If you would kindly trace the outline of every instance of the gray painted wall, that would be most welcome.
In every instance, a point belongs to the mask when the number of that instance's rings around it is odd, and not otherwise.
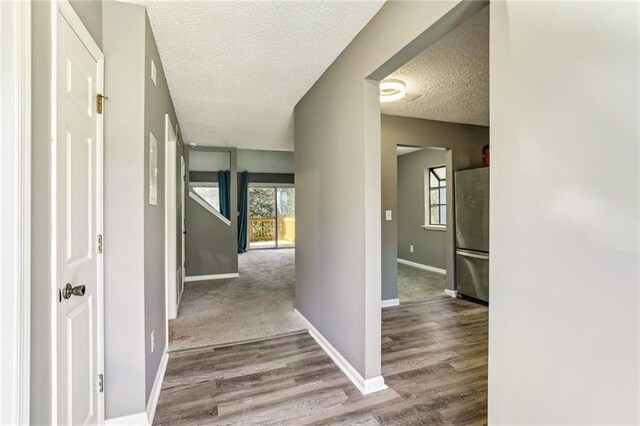
[[[439,230],[426,230],[421,227],[425,224],[425,196],[425,168],[446,165],[446,151],[442,149],[426,149],[397,157],[398,171],[397,197],[398,201],[397,219],[398,229],[398,258],[441,269],[446,269],[446,233]],[[414,253],[410,252],[410,245],[414,245]]]
[[[238,172],[248,171],[254,173],[285,173],[290,174],[294,173],[294,152],[290,151],[246,150],[238,150]]]
[[[105,93],[110,97],[105,104],[104,124],[105,132],[105,165],[104,169],[105,189],[105,386],[106,419],[139,412],[145,408],[145,328],[144,211],[145,193],[144,184],[145,168],[143,164],[145,152],[144,135],[144,47],[145,41],[144,8],[126,3],[106,2],[104,8]]]
[[[434,30],[425,31],[456,6],[457,2],[387,2],[305,95],[295,108],[295,169],[297,194],[296,307],[351,364],[365,379],[380,375],[381,220],[381,154],[379,92],[377,83],[365,80],[371,76],[381,79],[455,26],[457,17],[466,18],[487,4],[478,2],[467,3],[450,15]],[[418,43],[421,47],[404,49],[412,43]]]
[[[447,177],[450,188],[453,188],[453,171],[473,167],[481,167],[481,148],[489,142],[489,128],[485,127],[412,118],[385,115],[381,115],[381,150],[382,154],[381,213],[383,218],[386,210],[392,210],[394,220],[382,222],[382,300],[397,298],[398,223],[397,219],[398,207],[397,189],[398,191],[396,149],[397,145],[420,147],[434,147],[447,149],[446,153]],[[449,225],[445,233],[446,246],[445,263],[447,274],[447,288],[455,290],[455,243],[454,202],[453,191],[449,191],[447,196],[448,212],[447,221]]]
[[[231,226],[227,225],[187,195],[186,200],[186,228],[187,232],[186,241],[186,276],[196,276],[234,273],[238,273],[237,234],[237,184],[238,180],[237,173],[237,149],[230,148],[196,147],[187,149],[188,157],[192,157],[193,151],[222,152],[226,153],[230,159],[231,181],[230,189],[231,205]],[[188,170],[190,170],[190,163],[187,164]],[[187,175],[190,179],[191,172]]]
[[[187,197],[186,204],[187,229],[186,248],[186,267],[187,277],[231,273],[237,272],[237,249],[235,255],[230,244],[232,226],[227,225],[190,197]],[[236,242],[237,247],[237,236],[235,236]]]
[[[640,43],[638,2],[492,2],[490,11],[491,125],[490,239],[491,249],[491,299],[489,309],[489,424],[502,425],[527,424],[640,424],[640,161]]]
[[[165,276],[165,207],[166,171],[165,167],[166,141],[167,136],[165,130],[166,117],[168,113],[174,132],[178,123],[162,64],[149,20],[145,10],[143,25],[145,34],[144,55],[145,120],[144,145],[144,264],[145,281],[144,285],[145,305],[145,334],[146,402],[148,400],[165,347],[165,337],[167,324],[165,302],[166,285]],[[153,206],[148,203],[149,195],[149,132],[153,133],[158,141],[159,150],[158,155],[158,199],[157,206]],[[151,63],[153,59],[157,72],[157,85],[151,79]],[[155,351],[151,353],[150,333],[155,330]]]
[[[51,315],[52,295],[56,293],[51,287],[51,271],[45,265],[50,265],[51,253],[51,193],[49,185],[33,185],[31,196],[31,356],[30,416],[32,424],[51,424],[56,422],[51,418],[52,411],[51,400],[51,368],[52,352]],[[31,99],[32,141],[31,154],[32,158],[31,173],[32,182],[49,182],[51,177],[51,142],[52,138],[51,119],[51,70],[52,66],[51,49],[52,43],[51,30],[51,0],[32,2],[31,31],[32,50],[31,55],[32,77]],[[81,4],[78,0],[70,3],[98,44],[102,48],[102,4],[98,1]]]
[[[289,151],[250,150],[240,149],[237,152],[237,169],[239,172],[248,171],[255,173],[283,173],[292,174],[294,171],[294,153]],[[229,170],[229,159],[222,156],[221,153],[209,151],[190,150],[190,171]]]
[[[190,172],[208,172],[224,170],[230,170],[230,156],[228,152],[209,151],[193,150],[193,149],[189,151],[189,168]]]

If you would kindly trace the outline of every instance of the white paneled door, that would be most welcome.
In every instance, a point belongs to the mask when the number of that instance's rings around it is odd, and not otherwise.
[[[103,62],[92,54],[82,36],[75,14],[66,17],[63,11],[58,14],[57,35],[57,128],[55,174],[57,277],[58,290],[57,311],[57,423],[61,425],[75,425],[98,424],[103,420],[102,365],[102,244],[101,239],[102,201],[101,154],[102,122],[97,111],[97,95],[101,93]]]

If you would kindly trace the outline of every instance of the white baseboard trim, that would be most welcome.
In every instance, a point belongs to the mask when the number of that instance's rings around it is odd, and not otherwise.
[[[142,412],[133,414],[109,419],[105,419],[105,425],[112,425],[135,426],[147,426],[149,425],[147,416],[146,412]]]
[[[447,296],[449,296],[453,298],[457,298],[457,290],[455,290],[445,289],[444,292]]]
[[[168,362],[169,355],[167,351],[168,347],[165,347],[163,355],[160,362],[151,392],[149,398],[146,409],[146,413],[148,421],[147,425],[152,425],[162,386],[162,383],[165,375],[166,369]]]
[[[147,426],[152,425],[159,398],[163,380],[165,374],[169,356],[166,347],[160,362],[145,412],[142,412],[124,416],[104,420],[106,425]]]
[[[398,258],[397,261],[399,263],[414,267],[425,270],[446,275],[446,270],[414,262]]]
[[[381,301],[381,307],[384,308],[395,306],[398,306],[400,303],[398,298],[394,298],[396,299],[386,299]]]
[[[226,274],[201,275],[199,276],[186,276],[185,278],[185,282],[189,282],[202,281],[211,280],[224,279],[235,278],[239,277],[239,273],[228,273]]]
[[[295,308],[295,311],[303,321],[309,329],[309,333],[342,371],[363,395],[364,395],[389,388],[385,385],[383,376],[378,376],[368,379],[364,379],[360,374],[320,332]]]

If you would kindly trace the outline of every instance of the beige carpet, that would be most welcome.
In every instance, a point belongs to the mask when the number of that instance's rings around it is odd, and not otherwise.
[[[281,249],[279,250],[254,250],[239,255],[239,278],[186,283],[177,319],[170,321],[169,351],[260,339],[305,330],[304,324],[294,312],[294,296],[295,286],[294,259],[295,249]]]
[[[398,262],[398,271],[397,275],[398,289],[398,295],[400,303],[409,303],[425,301],[447,297],[444,293],[446,286],[446,275],[417,268],[404,264]]]

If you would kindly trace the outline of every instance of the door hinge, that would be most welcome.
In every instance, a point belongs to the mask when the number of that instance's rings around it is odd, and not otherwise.
[[[97,251],[99,254],[103,253],[103,237],[102,235],[98,235],[97,238]]]
[[[103,374],[99,374],[98,377],[98,391],[99,393],[103,393],[104,391],[104,378]]]
[[[103,112],[103,100],[105,99],[109,99],[109,98],[101,94],[97,94],[96,97],[96,110],[98,114],[102,114]]]

